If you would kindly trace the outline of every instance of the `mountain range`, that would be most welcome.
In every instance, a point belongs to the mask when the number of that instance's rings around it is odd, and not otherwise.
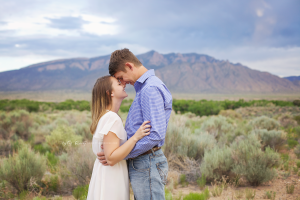
[[[283,77],[286,79],[290,81],[294,84],[298,86],[300,86],[300,76],[292,76],[288,77]]]
[[[147,69],[154,69],[157,76],[166,84],[170,91],[180,93],[262,93],[285,92],[300,92],[300,86],[299,81],[290,80],[289,77],[283,78],[273,75],[269,73],[251,69],[239,63],[235,64],[228,61],[219,60],[207,55],[193,53],[183,54],[179,53],[161,54],[155,51],[151,51],[143,54],[137,55],[137,57]],[[91,91],[97,78],[108,74],[108,67],[110,55],[91,58],[81,58],[63,59],[40,63],[32,65],[16,70],[0,72],[0,91],[30,91],[61,90],[69,89],[76,90],[86,90]],[[127,91],[134,91],[133,87],[126,87]]]

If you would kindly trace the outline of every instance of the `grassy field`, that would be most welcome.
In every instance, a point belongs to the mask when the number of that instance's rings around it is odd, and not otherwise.
[[[300,199],[300,193],[300,107],[294,106],[279,106],[269,105],[264,107],[260,106],[241,107],[234,110],[223,110],[217,115],[197,117],[194,113],[176,114],[173,110],[168,126],[163,150],[168,160],[169,166],[166,189],[166,200],[209,199],[213,200],[230,199]],[[91,120],[90,111],[48,109],[36,112],[15,109],[11,111],[0,111],[0,199],[69,199],[84,199],[86,195],[96,157],[93,153],[91,147],[92,135],[89,130]],[[119,114],[125,123],[128,112],[119,112]],[[23,165],[19,163],[30,163],[30,165]]]
[[[6,92],[0,91],[0,99],[24,99],[22,98],[39,101],[54,102],[59,102],[67,100],[65,99],[82,100],[91,100],[91,92],[87,91],[65,90],[61,90],[59,91],[43,91],[15,92],[17,91],[11,92]],[[258,93],[249,94],[251,93],[229,94],[204,94],[206,93],[198,94],[192,94],[172,93],[173,99],[188,99],[199,100],[203,99],[210,100],[226,100],[224,99],[233,100],[243,99],[248,100],[256,100],[260,99],[273,100],[291,100],[300,99],[300,93],[268,93],[264,94]],[[134,99],[135,94],[131,92],[132,93],[128,93],[128,99]]]

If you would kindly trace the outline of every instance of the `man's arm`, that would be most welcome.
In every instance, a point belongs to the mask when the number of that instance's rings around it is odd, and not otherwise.
[[[133,158],[147,151],[155,146],[159,144],[159,142],[165,138],[166,130],[166,119],[164,105],[164,100],[158,88],[154,86],[150,86],[150,87],[146,89],[141,93],[141,97],[140,101],[141,105],[143,119],[140,121],[150,121],[151,126],[150,135],[146,136],[137,142],[135,146],[132,150],[124,159]]]

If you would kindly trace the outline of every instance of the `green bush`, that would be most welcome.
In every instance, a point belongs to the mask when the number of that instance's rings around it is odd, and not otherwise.
[[[41,154],[45,154],[46,152],[50,152],[51,150],[50,146],[46,143],[42,143],[44,144],[37,144],[33,146],[33,148],[36,152],[40,152]]]
[[[287,142],[290,149],[292,149],[299,144],[298,141],[297,141],[293,139],[288,139]]]
[[[0,167],[0,179],[8,181],[11,185],[17,189],[18,193],[20,193],[24,190],[27,190],[28,183],[31,178],[35,178],[35,180],[40,181],[42,177],[46,170],[46,161],[45,157],[40,155],[39,153],[35,153],[28,148],[23,147],[19,149],[18,154],[14,154],[14,155],[4,159]]]
[[[249,122],[249,125],[256,129],[266,129],[270,131],[271,130],[278,130],[280,126],[280,123],[274,119],[264,116],[260,116],[262,117],[258,117],[254,119]]]
[[[82,136],[79,136],[75,134],[74,130],[70,127],[62,125],[61,125],[51,132],[50,136],[46,136],[46,140],[47,144],[51,147],[53,153],[59,153],[66,150],[69,146],[78,146],[77,144],[82,142]]]
[[[202,162],[200,166],[200,170],[202,174],[206,176],[206,178],[212,180],[216,178],[216,179],[220,179],[223,175],[228,175],[230,172],[233,166],[233,160],[231,156],[232,153],[230,148],[226,146],[221,147],[217,146],[208,151],[205,151],[204,156]]]
[[[88,191],[89,185],[84,185],[86,186],[79,186],[74,189],[72,193],[75,199],[80,200],[86,200],[88,193]]]
[[[173,200],[172,194],[166,187],[165,190],[165,200]]]
[[[50,152],[46,152],[45,157],[46,155],[47,160],[47,164],[49,167],[51,172],[55,172],[56,170],[57,164],[59,160],[59,158],[54,155],[54,154]]]
[[[244,176],[249,183],[254,186],[257,186],[264,182],[271,180],[277,175],[276,170],[272,168],[279,164],[280,159],[279,155],[275,152],[269,147],[266,148],[264,153],[261,149],[259,142],[257,144],[254,140],[253,136],[249,135],[247,139],[238,142],[232,143],[232,147],[234,162],[234,166],[232,171],[237,174]]]
[[[299,159],[296,163],[297,167],[300,168],[300,161]]]
[[[205,175],[202,175],[200,179],[199,177],[197,180],[197,183],[201,190],[202,189],[205,187],[206,183],[206,179]]]
[[[188,185],[189,184],[186,180],[186,175],[185,174],[181,174],[179,178],[179,183],[184,187]]]
[[[289,156],[288,153],[282,153],[281,156],[281,160],[282,158],[283,162],[287,162],[289,160]]]
[[[268,146],[274,149],[275,150],[279,150],[286,142],[286,136],[283,131],[270,130],[270,131],[266,129],[255,129],[257,130],[253,130],[252,133],[257,135],[261,141],[262,143],[262,148],[264,149]]]
[[[294,152],[299,160],[300,158],[300,144],[299,144],[295,147]]]

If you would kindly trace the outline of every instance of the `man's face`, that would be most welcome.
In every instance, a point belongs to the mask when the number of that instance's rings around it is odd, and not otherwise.
[[[114,74],[114,77],[118,79],[122,84],[126,86],[126,84],[129,84],[134,85],[135,81],[133,73],[132,74],[131,70],[126,69],[128,70],[126,72],[120,71],[118,71],[118,72]]]

